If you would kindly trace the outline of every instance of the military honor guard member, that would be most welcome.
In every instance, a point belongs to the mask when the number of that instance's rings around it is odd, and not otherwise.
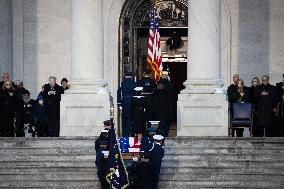
[[[146,130],[146,122],[148,119],[148,107],[149,107],[147,98],[143,95],[142,94],[143,87],[136,87],[135,89],[136,93],[133,97],[131,105],[131,118],[132,118],[136,134],[137,132],[138,134],[138,140],[140,141],[142,140],[142,136],[145,132]]]
[[[106,180],[106,176],[107,176],[109,172],[108,167],[108,162],[109,144],[109,137],[108,132],[110,132],[106,129],[103,129],[99,137],[95,142],[96,156],[96,165],[98,170],[97,173],[99,179],[101,184],[101,189],[109,189],[110,186]]]
[[[161,135],[155,135],[153,136],[154,142],[151,149],[149,150],[150,152],[150,160],[154,165],[154,183],[155,181],[154,189],[156,189],[158,188],[158,184],[160,171],[162,160],[164,156],[164,148],[163,143],[164,137]]]
[[[130,110],[131,106],[131,102],[135,92],[134,89],[136,86],[135,80],[134,82],[132,79],[132,73],[127,73],[124,78],[119,89],[118,90],[118,96],[117,94],[118,100],[118,106],[120,106],[122,110],[122,134],[125,138],[126,137],[130,136],[132,128],[132,123]]]

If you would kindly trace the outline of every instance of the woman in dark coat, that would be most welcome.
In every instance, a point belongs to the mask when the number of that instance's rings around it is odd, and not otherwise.
[[[266,136],[271,136],[272,127],[272,123],[273,113],[276,109],[276,105],[277,103],[275,87],[269,84],[269,77],[267,76],[263,76],[262,79],[262,84],[258,86],[255,92],[255,97],[257,100],[257,108],[258,112],[257,125],[255,136],[260,137],[264,136],[264,127],[266,132]]]
[[[257,131],[257,129],[255,129],[257,126],[257,99],[254,95],[257,88],[260,84],[260,81],[258,77],[254,77],[252,81],[251,82],[250,93],[253,112],[253,136],[255,135],[255,131]]]
[[[10,81],[5,81],[1,89],[0,94],[0,108],[1,124],[0,128],[1,136],[4,137],[13,137],[15,136],[14,131],[14,120],[16,109],[16,104],[17,98],[14,87],[12,86],[12,82]]]

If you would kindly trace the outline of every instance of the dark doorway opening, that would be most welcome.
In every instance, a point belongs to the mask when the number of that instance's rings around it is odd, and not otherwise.
[[[176,136],[177,122],[177,108],[178,94],[180,94],[180,91],[184,89],[183,83],[187,80],[187,42],[188,28],[160,28],[161,41],[163,62],[163,70],[167,71],[169,72],[169,76],[172,86],[171,102],[172,106],[172,114],[170,136],[175,137]],[[137,37],[136,50],[137,57],[136,62],[137,62],[136,69],[136,80],[142,79],[143,74],[148,68],[146,61],[148,40],[149,30],[148,28],[137,28],[135,33]],[[179,48],[173,50],[169,50],[169,46],[166,43],[168,39],[172,36],[173,32],[176,32],[181,38],[181,44]]]

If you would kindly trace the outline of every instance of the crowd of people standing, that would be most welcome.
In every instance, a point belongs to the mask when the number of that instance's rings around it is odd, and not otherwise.
[[[270,137],[284,137],[284,113],[283,109],[284,105],[284,73],[283,76],[283,81],[275,84],[276,86],[269,84],[269,76],[265,75],[261,77],[262,81],[261,81],[255,76],[251,82],[251,87],[246,87],[243,80],[239,76],[238,74],[233,74],[233,81],[234,83],[229,86],[227,91],[228,95],[228,99],[230,104],[230,111],[232,116],[232,103],[252,103],[253,123],[252,136],[257,137],[261,137],[265,136]],[[242,137],[244,129],[238,128],[233,129],[233,136]]]
[[[24,85],[22,81],[18,81],[12,82],[9,77],[9,73],[4,73],[2,77],[2,81],[0,83],[0,118],[1,122],[0,131],[0,136],[3,137],[30,137],[34,136],[45,137],[55,137],[59,136],[60,120],[59,122],[60,114],[60,105],[61,95],[64,91],[68,89],[68,80],[64,77],[61,82],[61,87],[56,82],[56,77],[50,76],[49,79],[49,83],[42,86],[42,89],[35,100],[31,98],[30,92],[24,88]]]

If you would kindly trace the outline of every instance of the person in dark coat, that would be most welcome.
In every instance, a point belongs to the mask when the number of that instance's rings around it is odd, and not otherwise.
[[[150,118],[151,120],[160,121],[159,125],[159,129],[158,133],[159,133],[164,136],[167,137],[169,132],[170,126],[171,107],[170,105],[171,99],[169,98],[168,91],[165,90],[165,86],[161,83],[160,82],[157,86],[157,88],[150,98]]]
[[[100,135],[98,139],[95,141],[96,157],[96,163],[95,161],[97,168],[97,174],[101,184],[101,189],[109,189],[110,187],[107,181],[106,182],[106,177],[109,172],[108,167],[108,156],[106,152],[110,151],[109,150],[109,139],[108,130],[104,130],[106,129],[102,130]]]
[[[248,88],[244,85],[244,81],[241,79],[239,79],[237,80],[236,93],[234,94],[236,98],[235,100],[237,101],[234,103],[249,103],[251,102],[250,97],[251,97],[250,95],[249,88]],[[232,128],[233,138],[235,135],[235,131],[236,133],[236,137],[243,137],[243,133],[244,129],[242,128],[234,128],[233,130]],[[233,109],[232,110],[233,112]]]
[[[164,152],[165,154],[163,143],[164,137],[160,135],[154,135],[153,137],[155,142],[150,150],[150,160],[154,165],[154,175],[153,179],[155,184],[154,187],[154,189],[157,189],[158,187],[158,183],[159,179],[160,171],[161,166],[163,157],[164,157]]]
[[[262,77],[262,84],[258,86],[255,92],[255,97],[257,100],[257,107],[258,113],[257,128],[255,128],[255,136],[258,137],[266,136],[272,136],[272,124],[273,112],[276,112],[276,104],[277,104],[275,87],[269,84],[269,77],[265,75],[265,76]],[[264,128],[265,130],[266,133],[264,133]]]
[[[62,93],[63,95],[65,91],[69,89],[68,80],[65,78],[64,77],[61,81],[61,87]]]
[[[132,127],[131,112],[130,114],[131,103],[134,93],[134,88],[136,87],[136,83],[132,80],[132,73],[128,73],[125,77],[121,84],[120,88],[118,90],[118,103],[119,107],[121,104],[122,112],[122,133],[123,137],[129,137],[131,133]]]
[[[230,104],[231,107],[232,103],[237,103],[239,98],[239,95],[237,91],[237,82],[239,78],[239,75],[238,74],[234,74],[233,77],[233,81],[234,83],[229,86],[227,91],[228,99],[228,100]]]
[[[16,118],[15,127],[15,132],[17,137],[23,137],[25,136],[24,131],[23,123],[22,118],[23,113],[22,110],[23,96],[27,91],[24,87],[22,81],[16,81],[15,83],[17,87],[15,90],[17,98]]]
[[[0,136],[5,137],[13,137],[15,136],[14,131],[14,121],[16,109],[16,101],[17,99],[14,87],[12,86],[12,82],[10,81],[5,81],[0,91],[0,118],[1,122],[0,127]]]
[[[48,129],[49,137],[58,137],[59,135],[60,125],[59,127],[60,121],[60,105],[62,89],[61,88],[57,83],[56,85],[56,78],[52,76],[50,76],[49,79],[49,84],[46,84],[44,87],[43,93],[44,101],[45,101],[47,105],[48,125]]]
[[[277,97],[277,102],[280,102],[281,101],[281,97],[284,92],[284,73],[283,75],[283,81],[278,83],[276,83],[276,87]]]
[[[43,96],[38,96],[36,106],[35,104],[33,115],[35,126],[36,133],[38,137],[47,137],[48,135],[48,124],[47,111],[46,104],[45,104]]]
[[[14,82],[11,81],[9,75],[9,73],[5,72],[7,73],[3,73],[2,77],[2,81],[0,83],[0,88],[2,88],[5,81],[10,81],[11,82],[14,89],[18,88],[17,87]]]
[[[172,85],[169,79],[168,73],[167,71],[163,71],[162,74],[161,80],[157,83],[162,83],[164,86],[164,88],[167,93],[169,97],[170,98],[171,98],[172,92]]]
[[[148,99],[144,96],[142,94],[142,87],[136,87],[135,89],[136,93],[133,97],[131,104],[131,110],[130,108],[131,114],[131,118],[133,121],[135,133],[139,134],[138,135],[138,140],[141,141],[142,139],[142,135],[146,130],[146,121],[148,120],[149,108]]]
[[[140,160],[136,162],[134,161],[130,167],[128,168],[128,172],[131,174],[136,174],[137,176],[137,180],[135,184],[136,185],[131,187],[134,189],[154,189],[155,185],[153,178],[154,176],[154,172],[155,170],[154,165],[150,160],[150,154],[147,152],[141,152],[139,156],[140,156]]]
[[[257,99],[254,94],[255,94],[255,92],[257,88],[260,84],[260,81],[258,77],[254,77],[252,81],[251,82],[251,87],[249,88],[250,92],[250,97],[252,105],[253,117],[253,130],[252,128],[253,135],[254,137],[255,128],[257,128],[257,115],[258,117],[257,108]],[[257,132],[257,129],[256,130]]]
[[[275,137],[283,137],[284,135],[284,92],[281,97],[281,101],[277,104],[277,109],[274,121],[275,133]]]
[[[30,98],[30,93],[27,89],[23,94],[22,96],[22,100],[17,102],[17,111],[18,117],[19,127],[16,127],[17,130],[16,135],[18,132],[20,136],[18,137],[21,137],[22,130],[23,132],[25,128],[28,129],[28,133],[30,133],[30,135],[34,136],[35,133],[33,129],[34,123],[33,114],[33,110],[36,103],[36,101]]]
[[[243,80],[242,79],[238,79],[237,84],[237,95],[238,97],[237,102],[242,103],[250,103],[251,101],[251,97],[250,93],[249,88],[246,87]]]

